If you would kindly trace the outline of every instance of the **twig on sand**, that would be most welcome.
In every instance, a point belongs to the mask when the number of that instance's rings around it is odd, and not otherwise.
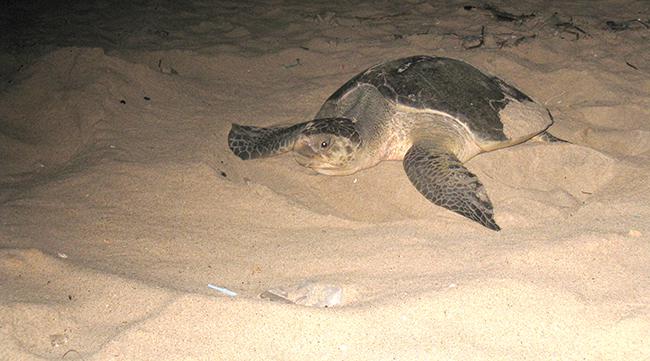
[[[513,33],[503,33],[501,34],[495,34],[496,42],[499,49],[506,47],[516,47],[525,42],[531,39],[536,38],[537,34],[527,35],[517,35]]]
[[[579,40],[581,35],[586,36],[590,35],[584,30],[576,25],[572,16],[568,21],[561,22],[557,22],[554,26],[562,32],[571,34],[575,36],[575,40]],[[558,15],[556,13],[554,16]]]
[[[619,21],[606,21],[606,25],[608,30],[614,32],[628,30],[635,24],[639,24],[646,29],[650,29],[650,24],[647,24],[650,20],[644,21],[640,19],[631,19],[633,20]]]
[[[353,18],[358,20],[361,21],[369,21],[384,20],[402,16],[404,15],[408,15],[408,12],[399,12],[401,13],[396,13],[392,14],[377,16],[353,16]]]
[[[516,22],[521,23],[526,20],[535,16],[535,13],[517,15],[507,12],[501,10],[489,4],[486,4],[478,6],[467,5],[462,8],[468,11],[475,9],[484,10],[490,12],[493,17],[498,21]]]
[[[625,61],[626,65],[627,65],[632,68],[636,70],[639,70],[637,66],[634,65],[627,61]]]

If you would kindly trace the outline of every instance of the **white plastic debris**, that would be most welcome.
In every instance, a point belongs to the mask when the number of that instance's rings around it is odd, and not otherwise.
[[[230,297],[234,297],[237,296],[237,293],[233,291],[223,287],[218,286],[211,284],[207,284],[208,288],[210,288],[226,295]]]
[[[314,307],[330,307],[337,306],[342,304],[342,288],[337,286],[313,281],[304,281],[296,285],[285,287],[272,288],[262,293],[260,297],[271,301],[285,303]]]

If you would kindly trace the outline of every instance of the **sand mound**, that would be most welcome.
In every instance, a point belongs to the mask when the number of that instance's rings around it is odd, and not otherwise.
[[[0,359],[167,360],[520,360],[649,360],[650,308],[650,182],[650,124],[650,86],[647,31],[638,21],[624,22],[629,28],[612,31],[605,21],[639,18],[647,9],[642,2],[547,4],[535,1],[501,10],[535,17],[503,22],[486,7],[415,2],[342,4],[329,2],[214,5],[195,1],[182,4],[98,3],[71,4],[50,17],[50,3],[10,5],[0,18],[10,25],[0,37],[0,173]],[[243,162],[229,151],[225,140],[232,122],[258,125],[289,124],[312,118],[323,100],[354,74],[380,61],[412,54],[430,54],[461,58],[512,83],[549,108],[556,121],[550,132],[571,142],[556,144],[528,143],[475,157],[467,165],[487,186],[502,232],[493,232],[429,203],[410,185],[400,162],[387,162],[347,177],[322,177],[298,166],[290,156]],[[218,291],[223,288],[238,294],[234,298]]]

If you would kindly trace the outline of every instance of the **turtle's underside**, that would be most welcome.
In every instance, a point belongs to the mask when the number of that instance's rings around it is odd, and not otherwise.
[[[424,56],[415,56],[378,64],[362,72],[347,82],[326,100],[314,120],[289,126],[265,128],[233,124],[228,139],[230,149],[242,159],[260,158],[291,151],[300,164],[326,175],[347,175],[375,165],[383,160],[402,160],[407,176],[415,187],[430,201],[473,220],[493,230],[500,230],[493,218],[493,207],[481,182],[462,163],[480,153],[520,143],[532,138],[549,141],[558,139],[544,131],[552,124],[552,118],[547,110],[517,89],[496,77],[485,74],[468,64],[455,59]]]

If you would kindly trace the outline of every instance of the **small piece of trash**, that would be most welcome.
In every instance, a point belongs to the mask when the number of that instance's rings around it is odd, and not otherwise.
[[[641,237],[642,233],[640,231],[632,229],[628,233],[629,236],[634,237],[636,238]]]
[[[64,345],[68,343],[69,339],[67,335],[65,334],[51,334],[53,335],[49,335],[50,343],[52,347],[59,347]]]
[[[226,295],[230,297],[234,297],[237,296],[237,293],[226,288],[218,286],[211,284],[207,284],[208,288],[210,288]]]
[[[448,285],[448,288],[456,288],[457,286],[457,284],[453,283],[452,283]]]
[[[339,306],[342,302],[342,288],[337,286],[309,281],[304,281],[301,283],[293,286],[274,288],[268,290],[260,294],[260,298],[280,303],[295,304],[313,307],[321,307],[325,308]]]
[[[358,179],[356,178],[354,178],[353,182],[355,185],[358,181]]]
[[[295,303],[287,298],[287,293],[281,290],[276,289],[272,289],[266,291],[261,294],[260,293],[260,298],[269,300],[270,301],[289,304],[293,304]]]
[[[64,253],[60,252],[57,253],[58,257],[66,259],[67,257],[68,259],[68,255]]]

